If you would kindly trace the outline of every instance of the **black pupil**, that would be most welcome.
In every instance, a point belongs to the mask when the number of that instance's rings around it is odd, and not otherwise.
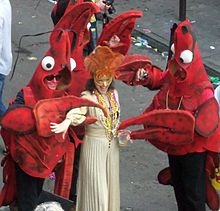
[[[49,63],[47,63],[46,66],[47,68],[51,68],[52,65]]]

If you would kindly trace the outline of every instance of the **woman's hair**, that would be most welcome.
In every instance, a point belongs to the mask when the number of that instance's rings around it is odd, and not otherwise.
[[[86,90],[90,91],[92,93],[96,88],[95,81],[94,83],[94,78],[92,78],[88,80],[86,86]],[[112,89],[111,90],[115,89],[114,85],[114,81],[112,81],[108,89]]]

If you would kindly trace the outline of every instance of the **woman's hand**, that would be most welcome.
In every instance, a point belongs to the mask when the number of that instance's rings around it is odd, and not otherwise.
[[[64,120],[64,121],[59,124],[51,122],[50,125],[51,131],[55,133],[63,133],[62,136],[63,140],[64,139],[67,131],[71,123],[71,120],[67,119]]]
[[[148,77],[148,72],[143,68],[139,68],[136,74],[136,80],[138,81],[142,80],[146,80]]]

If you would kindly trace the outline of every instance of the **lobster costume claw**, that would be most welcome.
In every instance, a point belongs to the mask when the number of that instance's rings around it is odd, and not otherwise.
[[[195,127],[196,132],[202,136],[207,137],[211,136],[216,130],[218,128],[219,118],[218,114],[219,110],[219,106],[215,98],[211,98],[206,101],[197,108],[195,115],[196,122]]]
[[[50,126],[50,122],[56,122],[58,123],[64,120],[66,116],[66,114],[70,109],[82,106],[92,106],[97,107],[103,110],[103,111],[106,116],[106,112],[105,110],[101,105],[90,100],[73,96],[65,96],[67,97],[49,99],[43,100],[38,101],[33,110],[34,115],[36,120],[36,127],[39,135],[44,137],[48,137],[54,134],[51,130]],[[84,123],[90,124],[97,120],[95,119],[97,118],[89,116],[91,117],[87,117]]]
[[[15,106],[17,107],[7,110],[3,117],[1,118],[0,123],[1,127],[5,128],[6,130],[11,132],[13,133],[17,133],[21,135],[24,134],[28,134],[33,132],[36,130],[35,121],[32,108],[27,106]]]
[[[152,68],[152,61],[145,55],[134,54],[132,55],[126,55],[123,62],[122,63],[119,67],[116,72],[115,77],[118,80],[120,80],[128,84],[135,80],[136,74],[139,68],[150,69]]]
[[[162,110],[156,110],[125,120],[120,124],[119,129],[124,129],[131,126],[142,124],[144,125],[144,130],[132,131],[130,135],[132,139],[144,139],[152,141],[158,141],[172,145],[178,145],[190,143],[193,141],[195,123],[195,119],[191,113],[187,111],[181,110],[166,110],[160,109]]]
[[[90,37],[90,33],[87,27],[88,23],[89,23],[92,16],[100,11],[98,7],[94,3],[90,2],[85,2],[81,3],[81,2],[77,0],[77,3],[73,3],[73,1],[70,1],[64,14],[58,23],[56,24],[55,29],[63,28],[68,30],[71,44],[71,58],[73,59],[75,67],[74,71],[71,72],[72,77],[72,81],[68,89],[68,93],[76,96],[80,96],[81,92],[85,90],[86,83],[90,78],[89,72],[85,70],[84,65],[84,61],[83,50],[89,41]]]
[[[71,43],[71,57],[75,60],[76,64],[76,67],[74,71],[84,70],[83,59],[83,50],[89,41],[90,37],[90,33],[87,27],[87,26],[93,14],[100,12],[100,10],[97,5],[91,2],[86,2],[74,4],[70,0],[69,3],[64,15],[61,19],[56,25],[54,29],[54,30],[58,30],[61,28],[65,30],[69,30],[69,35]]]
[[[128,51],[130,47],[131,41],[131,34],[133,31],[135,27],[136,22],[136,18],[138,18],[142,17],[142,11],[131,10],[120,15],[119,15],[113,19],[106,25],[102,31],[97,43],[99,44],[97,45],[108,45],[108,43],[113,36],[116,35],[120,38],[120,42],[118,46],[112,47],[112,51],[118,52],[125,55]]]

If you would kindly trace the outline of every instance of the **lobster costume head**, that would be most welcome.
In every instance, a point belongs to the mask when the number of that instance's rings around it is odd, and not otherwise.
[[[179,84],[177,85],[188,86],[195,85],[201,82],[209,80],[205,70],[200,54],[197,41],[195,36],[192,30],[192,26],[188,20],[185,21],[181,22],[177,27],[174,33],[174,42],[171,47],[171,50],[173,54],[173,58],[169,61],[168,66],[172,76],[174,77],[173,80],[174,80]]]
[[[74,60],[70,58],[70,42],[68,33],[66,31],[58,30],[52,32],[50,38],[50,49],[46,53],[44,57],[39,64],[29,84],[33,92],[35,97],[37,100],[42,99],[58,97],[63,96],[66,89],[70,86],[71,80],[71,72],[74,68]],[[59,80],[57,86],[55,90],[48,88],[46,80],[55,80],[53,79]]]
[[[46,53],[44,57],[39,64],[29,84],[32,90],[36,100],[42,99],[58,97],[63,96],[66,89],[70,86],[71,80],[71,72],[74,68],[75,61],[70,58],[71,53],[70,48],[70,42],[68,32],[62,30],[52,31],[50,38],[50,49]],[[50,89],[47,85],[47,80],[54,80],[55,77],[58,82],[56,89]]]
[[[64,92],[68,90],[75,90],[80,89],[81,81],[82,79],[76,76],[79,70],[83,70],[83,49],[88,41],[89,32],[87,28],[87,24],[93,14],[99,11],[98,7],[93,3],[89,2],[78,4],[73,4],[71,0],[66,11],[66,12],[57,24],[56,24],[50,37],[50,48],[47,52],[37,68],[29,84],[34,93],[36,100],[43,99],[58,97],[63,96]],[[56,80],[54,78],[59,79],[58,84],[55,90],[49,89],[45,81],[47,79],[52,80]],[[79,86],[76,84],[79,80]]]

